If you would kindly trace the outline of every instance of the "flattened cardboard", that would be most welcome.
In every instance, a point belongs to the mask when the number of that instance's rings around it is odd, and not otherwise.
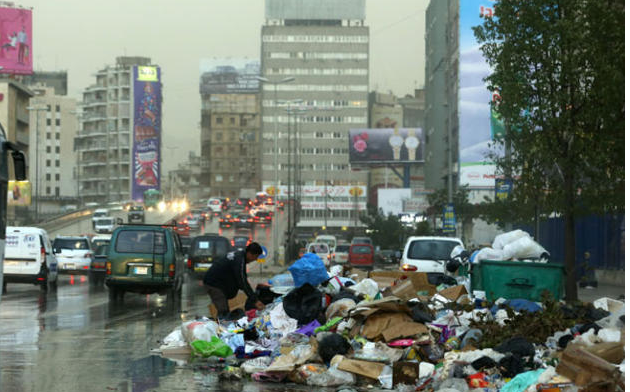
[[[431,296],[436,293],[436,287],[430,284],[426,273],[420,272],[391,271],[390,271],[371,271],[369,277],[378,282],[377,278],[386,281],[386,279],[393,279],[397,281],[410,279],[411,280],[416,291],[426,291],[430,297]],[[401,278],[406,277],[406,279]]]
[[[401,312],[411,314],[411,311],[407,305],[397,297],[389,296],[382,299],[357,306],[349,311],[350,316],[353,317],[361,316],[366,317],[378,312]]]
[[[342,357],[344,359],[338,359],[339,356],[336,356],[331,363],[336,360],[339,361],[338,369],[363,376],[372,379],[377,380],[386,365],[381,363],[365,361],[361,360],[347,359]]]
[[[229,300],[228,301],[229,310],[232,311],[239,308],[244,309],[247,300],[247,296],[244,292],[239,292],[236,297]],[[214,304],[210,304],[208,307],[211,318],[217,318],[217,310]]]
[[[439,291],[439,294],[448,299],[451,301],[455,301],[460,297],[463,295],[468,294],[464,285],[456,285],[458,286],[453,286],[443,290]]]
[[[377,283],[378,287],[381,291],[383,289],[390,288],[396,282],[395,278],[379,276],[377,276],[370,278],[372,279]]]
[[[425,334],[429,332],[429,330],[424,324],[411,321],[405,322],[397,322],[390,324],[390,326],[381,333],[386,343],[396,339],[410,337],[418,335]]]
[[[412,281],[408,279],[392,287],[391,290],[392,295],[400,298],[404,300],[409,300],[417,297],[417,291]]]
[[[369,316],[363,324],[362,333],[368,340],[373,340],[379,338],[384,331],[396,325],[411,321],[411,317],[405,313],[380,312]]]

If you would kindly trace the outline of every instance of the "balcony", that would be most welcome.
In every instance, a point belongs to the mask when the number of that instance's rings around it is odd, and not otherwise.
[[[96,91],[106,91],[107,89],[107,87],[106,86],[98,85],[93,85],[88,87],[84,90],[87,92]]]

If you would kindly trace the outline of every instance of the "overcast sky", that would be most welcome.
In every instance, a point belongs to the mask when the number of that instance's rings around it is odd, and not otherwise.
[[[150,0],[22,0],[15,4],[33,7],[33,43],[34,65],[36,70],[68,70],[69,95],[80,98],[82,89],[95,82],[94,73],[106,64],[114,64],[116,56],[133,55],[152,57],[153,62],[161,66],[164,89],[163,124],[163,146],[179,148],[165,148],[163,174],[185,159],[189,150],[199,152],[200,98],[198,91],[199,63],[200,58],[225,57],[259,58],[261,26],[264,22],[264,0]],[[424,40],[425,10],[430,0],[366,0],[367,24],[370,28],[370,90],[391,91],[397,95],[412,94],[414,88],[424,86]]]

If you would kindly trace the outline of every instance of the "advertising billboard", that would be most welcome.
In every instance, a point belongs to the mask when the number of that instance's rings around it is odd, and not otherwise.
[[[8,206],[30,206],[32,198],[32,184],[28,181],[18,181],[10,180],[8,184]]]
[[[342,197],[354,198],[355,197],[365,197],[367,189],[367,186],[355,185],[336,185],[325,187],[327,186],[315,185],[305,185],[301,187],[301,197],[324,197],[327,191],[329,198]],[[279,191],[278,198],[288,197],[288,187],[284,185],[278,187]],[[265,190],[268,194],[273,194],[273,186],[269,185]],[[293,192],[296,188],[292,187],[291,191]]]
[[[0,73],[13,74],[33,74],[33,69],[32,21],[32,11],[29,9],[0,7]]]
[[[468,187],[472,189],[494,189],[496,174],[496,169],[495,165],[482,162],[478,162],[466,163],[462,162],[460,168],[460,185]]]
[[[204,59],[200,60],[200,94],[221,94],[244,93],[259,93],[259,80],[256,78],[260,76],[260,61],[251,59],[230,59]]]
[[[475,187],[494,187],[494,178],[489,182],[477,182],[470,178],[465,178],[463,171],[465,165],[489,163],[488,154],[491,150],[490,144],[494,133],[495,137],[502,132],[501,122],[493,112],[491,103],[493,96],[486,83],[483,79],[489,75],[491,71],[489,65],[484,58],[473,32],[472,28],[483,23],[483,18],[493,17],[495,0],[479,0],[477,1],[459,1],[460,6],[459,79],[458,104],[459,115],[460,179],[460,184]],[[493,166],[492,173],[495,171]]]
[[[134,66],[133,92],[134,96],[133,139],[132,162],[132,198],[137,201],[142,201],[145,190],[152,189],[160,190],[161,161],[160,157],[162,101],[161,88],[161,75],[159,67],[147,66]]]
[[[351,129],[349,132],[349,156],[351,164],[362,163],[394,163],[417,162],[424,162],[424,136],[422,128],[380,128],[378,129]]]

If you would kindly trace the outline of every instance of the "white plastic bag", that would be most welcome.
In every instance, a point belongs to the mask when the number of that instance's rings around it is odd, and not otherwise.
[[[477,254],[474,259],[473,263],[479,263],[483,260],[505,260],[502,250],[491,248],[486,248],[481,249]]]
[[[335,265],[330,268],[329,274],[331,277],[334,276],[342,276],[343,270],[343,266],[339,265]]]
[[[245,361],[241,366],[241,368],[246,374],[251,374],[259,372],[263,372],[272,362],[272,358],[268,356],[259,357]]]
[[[336,301],[329,305],[329,306],[326,310],[325,314],[327,321],[334,317],[341,316],[346,317],[348,310],[354,308],[356,305],[355,301],[349,298],[345,298]]]
[[[344,385],[354,385],[356,381],[355,375],[349,372],[344,371],[337,369],[337,366],[331,366],[326,372],[320,373],[314,373],[308,376],[306,380],[307,385],[314,386],[328,387],[332,387]]]
[[[492,246],[493,249],[502,250],[507,245],[512,242],[524,237],[530,237],[528,233],[521,230],[516,230],[505,233],[496,236]]]
[[[181,327],[181,332],[186,342],[190,343],[196,340],[210,341],[213,336],[218,336],[217,332],[219,327],[217,323],[211,320],[206,321],[191,321],[183,323]]]
[[[377,295],[379,291],[377,282],[369,278],[366,278],[356,285],[348,287],[349,289],[354,291],[354,293],[367,295],[368,297],[373,298]]]
[[[378,380],[383,388],[388,389],[392,389],[393,387],[393,370],[391,366],[385,366],[382,371],[378,378]]]
[[[510,259],[514,258],[519,259],[531,258],[536,259],[540,258],[543,253],[546,253],[546,250],[529,236],[523,237],[506,245],[503,249],[503,253],[506,259]]]

